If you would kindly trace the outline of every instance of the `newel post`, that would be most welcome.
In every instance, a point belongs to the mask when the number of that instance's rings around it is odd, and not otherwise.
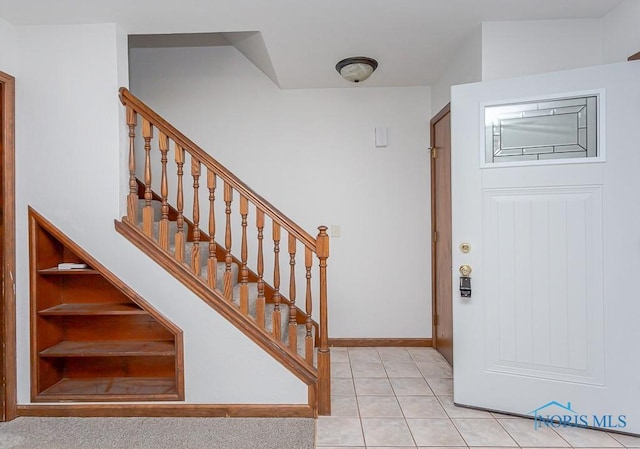
[[[330,364],[330,350],[328,344],[328,318],[327,295],[327,259],[329,256],[329,238],[326,226],[320,226],[316,244],[316,250],[319,261],[320,277],[320,302],[319,306],[320,316],[320,339],[317,359],[318,363],[318,413],[321,415],[330,415],[331,411]]]

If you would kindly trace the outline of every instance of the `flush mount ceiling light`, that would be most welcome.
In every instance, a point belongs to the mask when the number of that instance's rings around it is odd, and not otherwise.
[[[359,56],[357,57],[350,57],[342,60],[336,64],[336,70],[348,81],[358,83],[366,80],[375,71],[378,66],[378,62],[374,59],[366,57]]]

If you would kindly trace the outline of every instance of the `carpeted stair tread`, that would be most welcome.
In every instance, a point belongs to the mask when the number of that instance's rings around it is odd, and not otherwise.
[[[256,308],[258,293],[257,283],[248,283],[248,303],[249,315],[256,319]],[[288,340],[288,330],[289,308],[286,304],[280,304],[281,324],[281,334],[283,342]],[[265,328],[270,334],[273,330],[273,312],[275,308],[275,304],[265,304]],[[233,289],[233,301],[236,305],[240,306],[240,292],[241,284],[236,284]]]
[[[216,289],[224,292],[224,276],[226,269],[226,263],[222,262],[217,262],[216,279]],[[237,283],[239,268],[236,263],[231,263],[231,272],[232,286],[236,285]],[[200,277],[206,281],[208,273],[207,272],[207,263],[201,266]]]
[[[209,254],[208,249],[208,243],[199,242],[199,247],[200,276],[203,280],[207,280],[207,266]],[[223,291],[224,283],[224,274],[226,270],[226,266],[225,262],[217,261],[216,282],[216,288]],[[183,259],[185,265],[191,268],[191,260],[194,243],[192,242],[185,242],[185,251]],[[238,281],[239,266],[235,263],[231,263],[232,285],[235,285]],[[175,255],[175,246],[171,245],[169,249],[170,254]]]
[[[162,202],[155,200],[151,200],[151,204],[153,212],[153,222],[160,221],[162,216],[162,210],[161,212]],[[146,203],[146,199],[138,199],[138,209],[137,218],[139,223],[142,223],[143,208],[145,207]]]
[[[175,235],[177,232],[177,221],[168,221],[169,246],[175,244]],[[153,236],[155,241],[159,241],[160,222],[156,220],[153,224]]]
[[[297,324],[297,352],[302,358],[306,358],[305,353],[306,326],[307,325],[301,324]],[[316,356],[317,354],[315,350],[315,330],[312,326],[311,335],[314,349],[313,353],[314,353],[313,365],[317,366],[316,360],[317,358]]]

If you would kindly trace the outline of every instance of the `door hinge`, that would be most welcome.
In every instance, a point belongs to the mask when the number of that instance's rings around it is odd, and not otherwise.
[[[437,231],[434,230],[432,233],[432,240],[433,242],[437,242]]]
[[[431,153],[431,157],[434,159],[438,158],[437,157],[437,148],[435,147],[430,147],[429,149]]]

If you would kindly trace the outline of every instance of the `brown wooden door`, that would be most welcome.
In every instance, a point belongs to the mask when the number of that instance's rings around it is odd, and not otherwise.
[[[4,97],[3,93],[4,85],[0,82],[0,201],[3,201],[3,196],[1,191],[2,187],[3,169],[4,139],[4,130],[2,124],[4,120]],[[0,375],[2,380],[0,383],[0,399],[1,403],[0,416],[0,421],[6,421],[6,402],[5,367],[5,359],[6,357],[4,349],[0,353],[1,357],[0,362]],[[5,329],[6,313],[3,300],[0,309],[0,329]],[[5,287],[4,270],[0,270],[1,299],[5,297]],[[4,235],[4,231],[3,209],[2,204],[0,204],[0,236]],[[4,266],[4,241],[0,238],[0,266]],[[2,346],[4,347],[5,343],[4,332],[3,332]]]
[[[16,417],[16,383],[15,312],[15,286],[14,282],[15,264],[15,253],[14,162],[14,97],[15,87],[14,78],[0,71],[0,261],[1,265],[0,272],[2,290],[0,300],[0,334],[2,338],[2,346],[0,364],[1,383],[0,388],[0,398],[1,404],[0,417],[2,421],[10,420]]]
[[[433,238],[432,253],[432,284],[433,306],[433,345],[445,358],[449,363],[453,365],[453,331],[452,308],[452,257],[451,250],[452,246],[451,227],[451,129],[450,106],[448,105],[434,117],[430,122],[432,155],[431,161],[432,213],[432,234]]]

